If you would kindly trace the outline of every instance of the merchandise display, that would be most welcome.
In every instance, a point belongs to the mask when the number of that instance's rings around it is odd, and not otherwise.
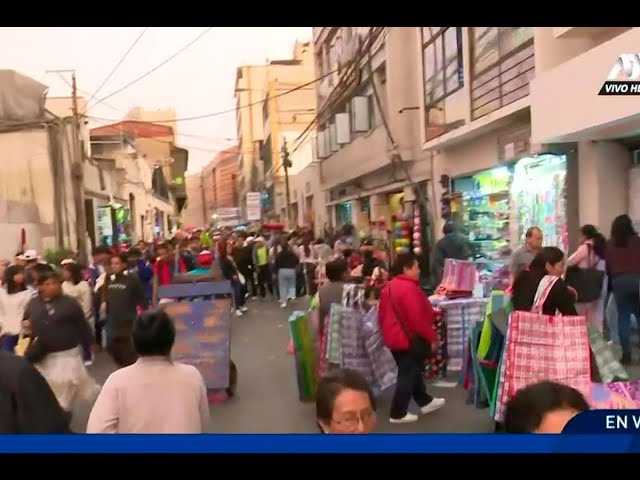
[[[451,220],[464,229],[464,233],[468,236],[472,249],[474,260],[478,265],[478,270],[481,276],[492,276],[506,269],[511,252],[510,217],[511,204],[510,199],[510,192],[512,177],[512,169],[505,166],[482,172],[475,175],[454,180],[454,187],[451,202]]]
[[[555,246],[567,252],[569,247],[566,213],[566,177],[567,167],[566,156],[562,155],[545,154],[532,157],[523,158],[515,165],[511,200],[513,205],[512,216],[515,234],[514,243],[520,244],[524,241],[526,230],[532,226],[539,226],[543,233],[545,246]]]

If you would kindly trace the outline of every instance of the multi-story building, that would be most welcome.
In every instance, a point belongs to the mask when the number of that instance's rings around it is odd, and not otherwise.
[[[621,54],[635,54],[640,40],[640,28],[622,27],[565,27],[541,28],[535,27],[534,32],[536,63],[536,76],[531,85],[532,138],[535,143],[568,145],[576,152],[574,187],[577,198],[576,220],[581,224],[591,223],[598,226],[608,234],[613,217],[627,212],[635,222],[640,222],[640,157],[640,101],[637,96],[603,96],[597,95],[616,64],[622,65],[618,59]],[[625,80],[629,79],[621,71],[616,79]]]
[[[89,234],[93,244],[115,243],[124,238],[135,241],[141,239],[168,238],[177,224],[177,206],[163,167],[165,164],[170,169],[176,163],[173,158],[168,156],[174,148],[172,128],[168,126],[139,121],[128,120],[113,124],[91,129],[91,158],[85,169],[85,194],[88,202],[85,209],[95,213],[94,221],[88,221]]]
[[[275,219],[285,221],[287,213],[283,166],[281,157],[286,142],[294,149],[294,142],[300,134],[313,120],[315,112],[315,89],[313,85],[300,87],[314,79],[314,71],[312,47],[310,43],[295,42],[292,59],[274,60],[260,66],[244,66],[238,68],[236,80],[237,110],[237,123],[240,152],[239,156],[238,189],[243,215],[246,214],[246,192],[261,191],[263,200],[263,219]],[[284,94],[297,88],[294,92]]]
[[[187,168],[189,154],[187,150],[176,145],[176,140],[178,135],[176,110],[171,108],[151,110],[139,106],[130,110],[125,117],[125,120],[137,121],[145,123],[151,123],[168,127],[172,133],[171,137],[141,139],[139,146],[147,155],[163,159],[160,165],[169,183],[169,188],[175,200],[178,215],[186,203],[185,173]]]
[[[304,139],[299,146],[291,155],[292,163],[290,189],[290,211],[292,227],[313,227],[315,235],[320,235],[328,224],[325,206],[325,193],[322,189],[320,171],[320,163],[315,160],[316,134],[311,134]]]
[[[350,223],[364,230],[373,222],[383,221],[388,225],[392,215],[402,213],[404,202],[414,198],[411,182],[421,186],[430,176],[425,162],[421,162],[417,76],[420,69],[414,58],[418,55],[418,33],[415,28],[397,27],[382,29],[371,27],[315,27],[313,35],[317,78],[323,78],[318,84],[317,93],[318,117],[317,152],[323,188],[326,192],[326,214],[334,226]]]
[[[184,227],[197,227],[202,228],[210,223],[210,218],[207,218],[207,214],[204,201],[204,191],[201,172],[187,175],[185,179],[187,198],[187,202],[181,214],[181,222]]]
[[[203,206],[205,218],[209,224],[213,218],[218,218],[213,215],[221,215],[234,216],[233,212],[229,215],[232,209],[237,211],[238,221],[240,220],[239,215],[239,197],[237,187],[239,147],[235,146],[218,153],[210,163],[202,169],[200,173],[203,196]]]
[[[636,138],[638,107],[625,98],[597,95],[618,57],[640,38],[640,30],[633,28],[523,27],[423,27],[418,29],[420,51],[416,57],[420,67],[420,124],[423,149],[435,180],[431,193],[438,226],[448,219],[461,224],[469,234],[478,257],[503,261],[509,250],[519,245],[527,228],[535,225],[542,228],[546,243],[572,251],[578,239],[578,228],[581,223],[592,223],[607,231],[613,217],[628,210],[627,178],[632,160],[630,149],[640,148]]]

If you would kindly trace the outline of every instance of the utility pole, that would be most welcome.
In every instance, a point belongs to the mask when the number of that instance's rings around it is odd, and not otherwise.
[[[287,144],[285,139],[282,149],[284,171],[285,175],[286,201],[286,207],[287,227],[290,228],[292,223],[290,215],[290,194],[289,173],[289,168],[291,168],[292,164],[289,157],[289,152],[287,148]]]
[[[71,156],[71,169],[76,218],[77,251],[81,260],[85,263],[88,259],[87,244],[86,239],[87,235],[86,214],[85,210],[84,195],[83,169],[85,160],[84,149],[81,137],[80,118],[78,106],[77,89],[77,84],[75,71],[71,71],[72,77],[72,102],[73,124],[73,146]]]

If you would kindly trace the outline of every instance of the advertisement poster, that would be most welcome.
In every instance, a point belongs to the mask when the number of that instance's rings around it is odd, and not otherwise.
[[[257,221],[261,220],[261,194],[258,192],[247,192],[247,221]]]
[[[230,339],[230,299],[216,299],[209,301],[175,302],[165,304],[163,308],[173,320],[176,330],[176,338],[172,352],[172,356],[176,361],[195,366],[201,373],[208,389],[223,389],[229,387]]]

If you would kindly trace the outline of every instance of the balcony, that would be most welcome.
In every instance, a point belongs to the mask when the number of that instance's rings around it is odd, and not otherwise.
[[[592,38],[600,36],[607,33],[609,30],[613,30],[619,27],[552,27],[554,37],[558,39],[561,38]]]
[[[623,96],[599,96],[598,93],[617,59],[621,53],[629,53],[630,45],[640,45],[640,28],[634,28],[553,68],[538,74],[531,84],[531,97],[532,143],[547,143],[570,142],[621,137],[637,128],[637,123],[640,119],[637,97]]]

